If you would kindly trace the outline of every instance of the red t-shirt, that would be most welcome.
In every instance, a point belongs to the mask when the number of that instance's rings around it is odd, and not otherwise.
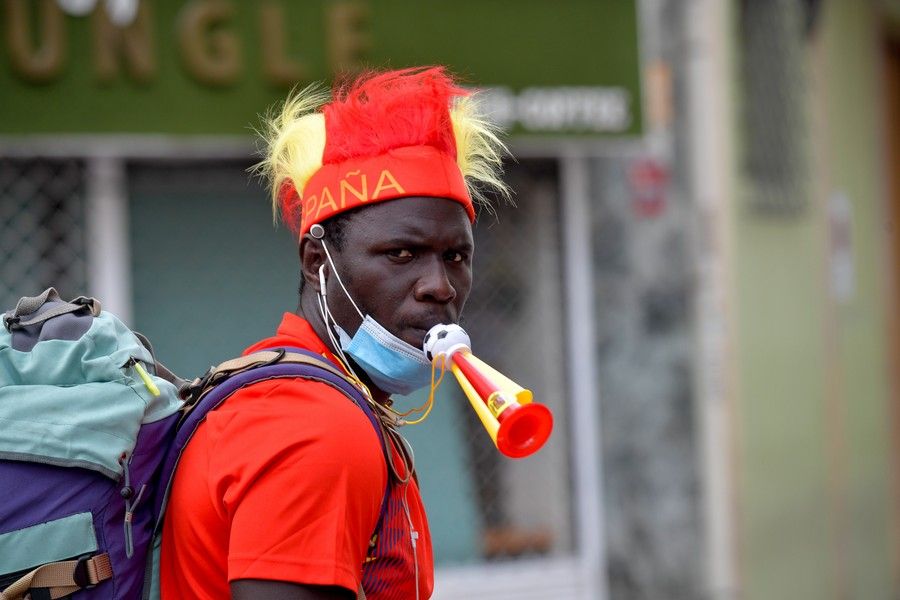
[[[208,415],[184,451],[175,476],[164,523],[161,562],[161,591],[163,600],[193,598],[220,600],[231,598],[229,582],[242,579],[275,580],[305,584],[342,586],[356,593],[362,580],[368,600],[407,600],[416,597],[416,577],[421,599],[429,598],[433,588],[433,563],[430,535],[419,491],[414,479],[407,485],[391,484],[372,559],[366,558],[385,494],[387,470],[378,435],[364,412],[342,393],[326,384],[300,379],[277,379],[257,383],[238,391]],[[276,335],[250,347],[245,353],[281,346],[302,347],[332,359],[330,352],[303,318],[286,313]]]

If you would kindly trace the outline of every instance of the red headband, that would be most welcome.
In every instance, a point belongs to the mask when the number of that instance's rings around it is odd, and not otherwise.
[[[322,222],[339,213],[372,203],[405,197],[429,197],[444,198],[460,202],[465,208],[470,218],[474,223],[475,211],[463,178],[455,159],[431,146],[409,146],[390,150],[381,156],[352,158],[337,164],[326,164],[312,176],[305,187],[302,199],[302,213],[300,235],[307,233],[313,224]]]
[[[445,198],[461,203],[474,222],[475,210],[456,159],[458,153],[449,109],[455,99],[469,93],[455,84],[441,66],[366,74],[336,89],[333,100],[322,107],[326,137],[321,166],[306,183],[302,190],[295,190],[289,182],[282,191],[282,207],[289,222],[296,223],[300,212],[299,232],[302,237],[310,227],[343,212],[368,204],[405,197],[424,197]]]

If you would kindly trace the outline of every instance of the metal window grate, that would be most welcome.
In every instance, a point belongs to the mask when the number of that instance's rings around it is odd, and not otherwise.
[[[804,118],[804,101],[806,93],[805,52],[805,27],[803,5],[795,0],[745,0],[741,3],[739,39],[741,56],[743,139],[742,169],[749,183],[750,206],[761,213],[782,216],[797,214],[806,206],[808,194],[805,183],[807,172],[807,125]]]
[[[567,554],[572,551],[571,506],[566,440],[566,396],[562,276],[557,163],[553,161],[524,160],[509,167],[506,179],[517,193],[516,208],[501,209],[497,218],[482,214],[476,225],[475,282],[462,321],[472,338],[474,352],[503,373],[533,389],[536,400],[547,404],[555,414],[554,436],[544,449],[523,462],[504,458],[497,452],[469,407],[461,408],[466,447],[480,507],[482,556],[490,560],[506,560],[531,556]]]
[[[22,159],[0,158],[0,262],[0,307],[5,310],[12,307],[21,296],[35,294],[52,285],[56,287],[64,297],[86,293],[85,242],[85,167],[83,161],[75,159]]]

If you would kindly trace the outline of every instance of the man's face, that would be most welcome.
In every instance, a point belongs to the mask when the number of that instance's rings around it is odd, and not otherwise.
[[[370,315],[392,333],[415,347],[421,347],[424,336],[434,324],[457,322],[471,288],[474,245],[470,221],[463,206],[453,200],[412,197],[382,202],[353,213],[345,227],[341,251],[331,248],[335,265],[348,291],[363,313]],[[362,321],[332,274],[327,281],[327,294],[330,309],[338,324],[352,336]]]

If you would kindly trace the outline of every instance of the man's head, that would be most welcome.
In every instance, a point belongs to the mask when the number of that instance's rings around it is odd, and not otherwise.
[[[325,288],[330,310],[336,322],[349,333],[354,333],[362,320],[357,310],[372,317],[392,333],[418,349],[426,332],[435,324],[457,322],[471,289],[474,246],[471,224],[465,209],[458,203],[450,200],[426,197],[412,197],[378,203],[337,218],[345,220],[338,247],[326,239],[319,241],[308,235],[301,241],[301,268],[307,284],[305,293],[311,296],[319,291],[319,267],[324,267]],[[328,246],[336,273],[332,271],[322,242]],[[331,223],[326,221],[323,225],[327,237]]]
[[[471,95],[453,82],[441,67],[368,74],[337,88],[332,99],[316,88],[308,88],[288,100],[281,114],[270,121],[267,158],[261,165],[271,184],[274,211],[299,235],[304,286],[301,296],[301,311],[311,317],[304,305],[314,307],[322,269],[330,308],[338,325],[352,336],[362,319],[341,289],[338,275],[363,314],[369,313],[393,334],[418,347],[427,327],[441,321],[457,321],[471,285],[472,223],[475,217],[475,202],[483,202],[483,191],[492,188],[506,196],[508,190],[499,177],[503,147],[489,125],[476,114]],[[325,229],[322,240],[309,234],[314,224]],[[323,244],[329,247],[337,273],[332,272]]]

